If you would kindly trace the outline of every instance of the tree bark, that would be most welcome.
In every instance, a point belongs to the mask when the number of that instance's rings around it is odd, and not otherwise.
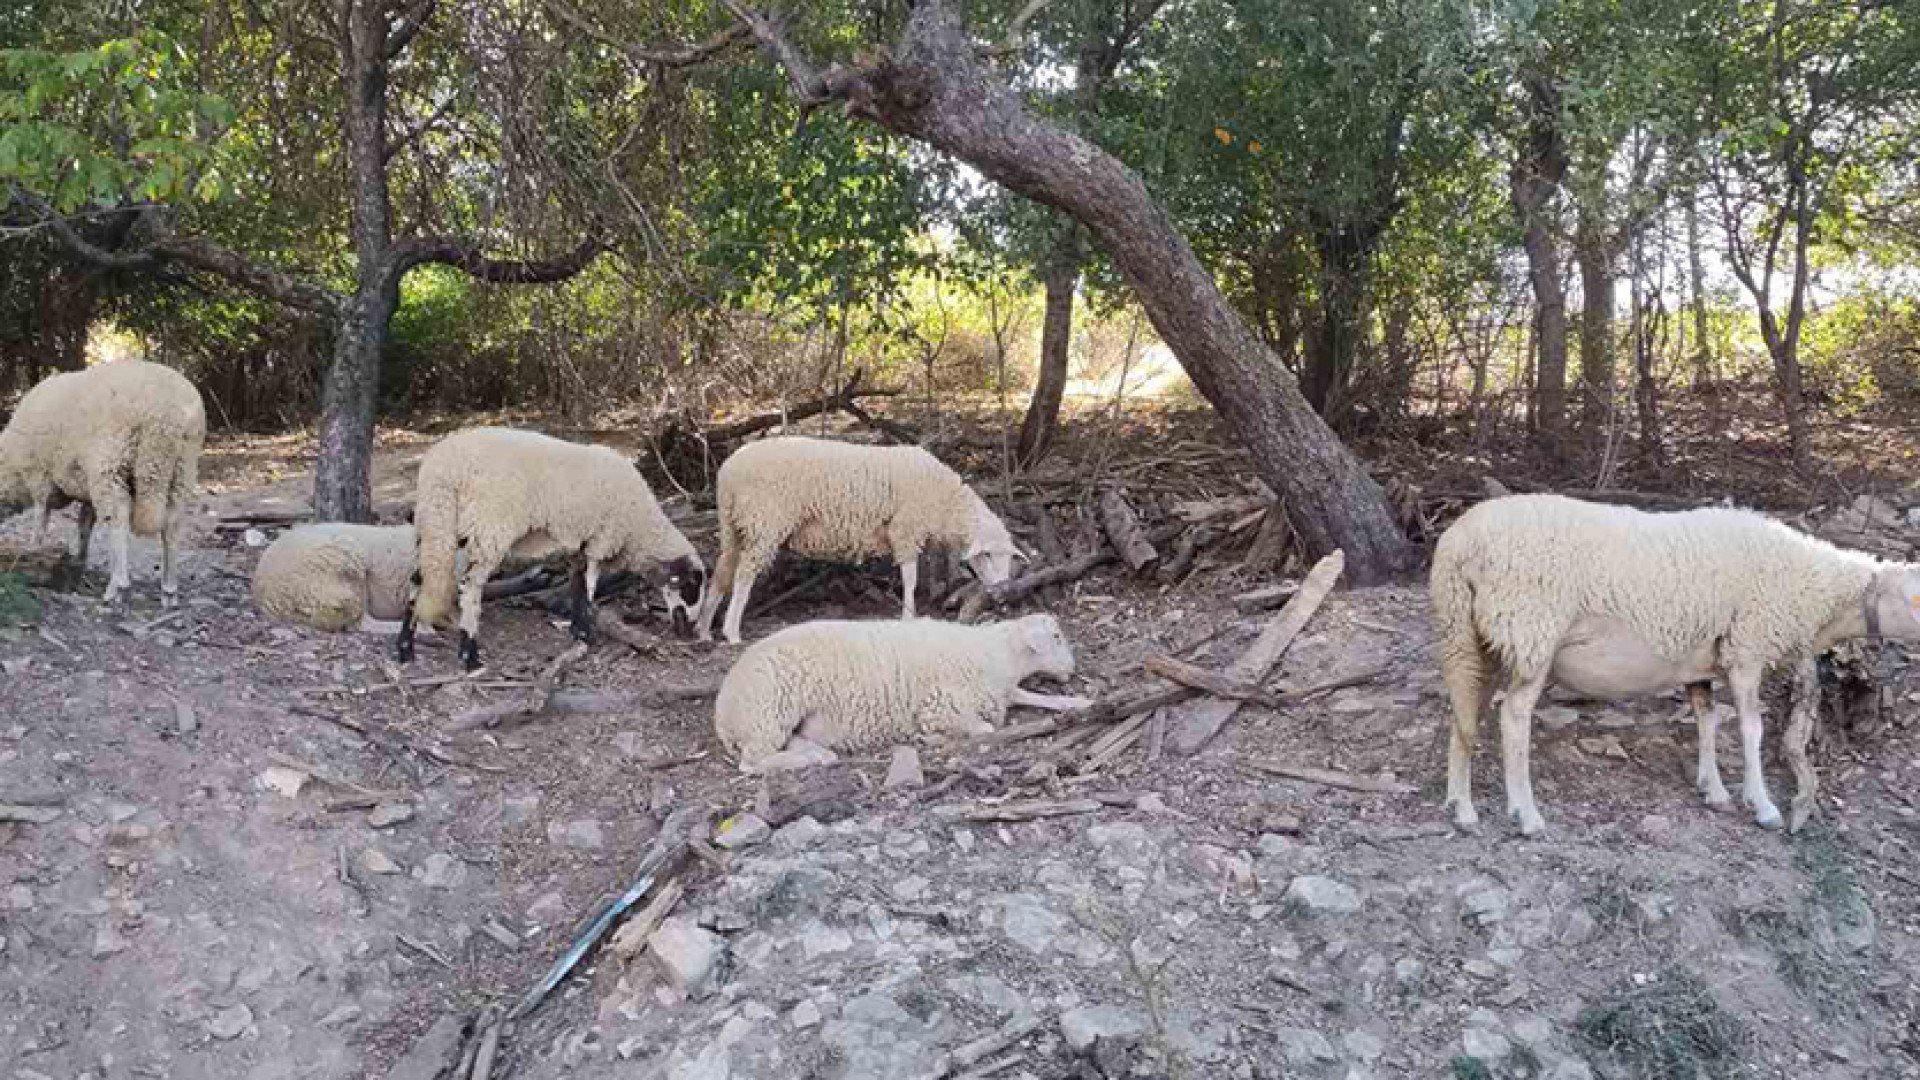
[[[1262,477],[1282,496],[1294,526],[1315,555],[1343,549],[1355,579],[1375,583],[1413,568],[1417,553],[1394,521],[1381,489],[1312,409],[1278,361],[1230,307],[1181,234],[1135,173],[1095,145],[1036,116],[982,65],[954,13],[940,0],[923,0],[912,9],[895,49],[875,65],[818,72],[772,22],[732,0],[729,6],[787,71],[800,99],[807,104],[844,103],[848,111],[956,157],[1004,187],[1078,219],[1106,247],[1158,332],[1202,393],[1250,449]]]
[[[1560,262],[1547,207],[1566,172],[1569,157],[1560,124],[1561,89],[1551,77],[1535,72],[1524,76],[1529,100],[1528,121],[1524,141],[1511,173],[1511,200],[1523,227],[1523,239],[1536,306],[1535,326],[1538,354],[1535,390],[1535,424],[1540,440],[1552,454],[1563,451],[1567,353],[1567,322],[1564,294],[1559,275]]]
[[[1583,194],[1576,227],[1575,254],[1580,273],[1583,298],[1580,334],[1580,368],[1585,400],[1585,421],[1589,428],[1598,429],[1611,413],[1617,389],[1614,326],[1616,287],[1604,207],[1592,204],[1605,197],[1597,191]]]
[[[1079,225],[1070,221],[1063,223],[1044,270],[1045,303],[1038,379],[1022,423],[1015,459],[1022,469],[1032,469],[1045,457],[1057,429],[1064,388],[1068,378],[1075,292],[1080,276]]]
[[[1697,195],[1690,193],[1685,204],[1689,275],[1690,305],[1694,324],[1693,379],[1695,391],[1708,390],[1714,383],[1714,365],[1709,327],[1697,199]]]
[[[1380,231],[1369,226],[1340,223],[1316,230],[1316,243],[1321,261],[1321,309],[1307,344],[1300,388],[1309,403],[1332,423],[1339,424],[1346,410],[1349,385],[1359,351],[1366,337],[1367,309],[1367,274]]]

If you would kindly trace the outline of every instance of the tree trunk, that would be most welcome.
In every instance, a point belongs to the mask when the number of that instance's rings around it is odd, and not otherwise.
[[[1583,202],[1579,212],[1575,241],[1575,254],[1581,277],[1583,300],[1580,336],[1580,367],[1585,398],[1585,419],[1588,427],[1597,430],[1612,413],[1616,391],[1615,350],[1613,314],[1616,294],[1616,281],[1611,263],[1606,224],[1602,211]]]
[[[1697,391],[1710,389],[1715,379],[1707,306],[1699,220],[1697,208],[1697,195],[1690,193],[1685,205],[1689,275],[1690,303],[1694,325],[1693,372],[1694,387]]]
[[[1022,469],[1031,469],[1041,461],[1050,447],[1057,428],[1064,389],[1068,377],[1075,291],[1080,277],[1079,226],[1070,221],[1063,223],[1047,262],[1044,274],[1045,302],[1038,379],[1023,420],[1015,459]]]
[[[1308,340],[1300,387],[1309,404],[1332,423],[1341,424],[1349,405],[1348,391],[1357,356],[1366,336],[1366,281],[1375,235],[1365,228],[1342,224],[1317,230],[1316,243],[1321,259],[1320,286],[1321,309]]]
[[[1654,343],[1657,327],[1653,313],[1648,310],[1650,299],[1644,280],[1646,269],[1642,237],[1636,232],[1630,236],[1630,339],[1636,375],[1635,394],[1638,418],[1639,449],[1643,462],[1657,468],[1665,466],[1666,456],[1658,417],[1657,386],[1654,376]]]
[[[1250,449],[1261,475],[1284,499],[1289,519],[1315,556],[1342,548],[1355,580],[1376,583],[1413,568],[1417,554],[1396,523],[1379,486],[1313,411],[1278,361],[1231,307],[1138,175],[1103,150],[1033,114],[981,64],[958,19],[940,0],[923,0],[912,9],[898,46],[874,67],[817,74],[771,22],[746,14],[750,27],[783,64],[804,100],[845,100],[854,113],[959,158],[1005,187],[1078,219],[1106,247],[1159,333],[1199,389]]]
[[[1536,306],[1535,325],[1538,349],[1536,377],[1535,423],[1538,436],[1550,453],[1563,452],[1568,341],[1564,293],[1559,274],[1559,258],[1548,215],[1548,205],[1568,166],[1567,148],[1560,127],[1560,88],[1552,78],[1536,72],[1523,76],[1529,96],[1529,117],[1524,141],[1511,173],[1511,200],[1524,229],[1523,239]]]

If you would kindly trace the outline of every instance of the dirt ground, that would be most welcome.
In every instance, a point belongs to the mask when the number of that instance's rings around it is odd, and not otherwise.
[[[1621,705],[1551,699],[1537,728],[1534,776],[1550,834],[1523,841],[1501,819],[1495,746],[1483,742],[1475,776],[1487,824],[1477,836],[1451,833],[1440,805],[1445,722],[1423,588],[1411,585],[1336,593],[1279,664],[1280,689],[1383,666],[1379,679],[1281,712],[1249,706],[1199,756],[1148,758],[1140,746],[1093,773],[1030,768],[1049,744],[1035,739],[982,758],[923,749],[928,788],[884,791],[888,755],[855,761],[868,790],[831,820],[799,819],[715,865],[692,863],[678,912],[712,969],[683,987],[652,954],[596,954],[506,1038],[494,1077],[901,1078],[938,1074],[1016,1077],[1920,1077],[1920,871],[1915,864],[1920,695],[1906,696],[1871,744],[1824,750],[1821,807],[1811,827],[1790,838],[1702,806],[1691,786],[1693,739],[1678,696]],[[389,639],[276,627],[251,607],[246,582],[257,553],[217,517],[297,506],[308,482],[297,439],[213,444],[177,618],[157,609],[153,545],[136,545],[135,600],[117,613],[99,605],[100,565],[82,594],[43,592],[39,624],[0,632],[0,801],[41,819],[0,825],[0,1078],[434,1077],[433,1038],[518,999],[566,948],[582,920],[623,887],[668,813],[703,804],[722,818],[752,806],[756,788],[717,754],[704,701],[544,720],[505,731],[450,732],[462,712],[524,692],[468,681],[395,689]],[[1159,652],[1222,668],[1271,615],[1237,613],[1228,598],[1270,580],[1207,565],[1175,585],[1098,572],[1051,601],[1081,659],[1066,692],[1090,695],[1153,683],[1138,664]],[[569,687],[619,689],[717,682],[733,652],[670,640],[648,655],[604,640],[566,676]],[[569,643],[563,626],[511,600],[489,606],[482,630],[493,682],[529,678]],[[853,580],[748,622],[749,639],[804,617],[889,617],[891,598]],[[976,825],[958,813],[1005,795],[1059,800],[1099,794],[1099,810],[1039,821]],[[1409,785],[1411,794],[1352,791],[1271,777],[1248,762],[1280,761]],[[397,437],[378,455],[379,504],[403,503],[424,437]],[[938,1057],[1029,1015],[1032,1033],[957,1067]],[[455,673],[451,649],[426,641],[409,681]],[[1739,776],[1738,740],[1721,740],[1729,785]],[[1770,785],[1784,807],[1792,779],[1773,763]]]

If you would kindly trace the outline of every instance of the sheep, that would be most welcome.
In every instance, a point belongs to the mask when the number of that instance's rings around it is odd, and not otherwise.
[[[990,733],[1012,704],[1057,711],[1087,706],[1087,699],[1032,693],[1017,684],[1034,673],[1069,678],[1075,668],[1072,650],[1053,615],[1037,614],[992,624],[966,625],[929,619],[870,621],[819,620],[788,627],[749,646],[723,679],[715,705],[715,734],[745,772],[758,771],[791,740],[794,751],[812,748],[863,750],[924,735],[963,737]]]
[[[572,635],[583,643],[592,641],[592,601],[601,569],[633,569],[660,586],[676,625],[700,596],[706,574],[699,554],[667,517],[633,464],[609,448],[570,443],[534,432],[496,428],[472,428],[453,433],[429,448],[419,467],[413,520],[419,537],[412,601],[403,617],[396,650],[402,663],[412,659],[415,623],[444,628],[451,622],[457,590],[460,662],[469,673],[480,668],[477,634],[484,583],[506,559],[535,561],[563,552],[572,557]],[[464,547],[465,569],[456,568],[456,555]]]
[[[252,577],[252,594],[259,608],[273,617],[327,631],[397,632],[406,607],[416,556],[417,535],[411,524],[385,527],[340,523],[302,525],[283,534],[263,552]]]
[[[711,623],[723,597],[732,594],[723,630],[729,643],[739,644],[741,622],[752,586],[782,546],[807,557],[849,561],[891,555],[902,577],[902,619],[914,619],[918,556],[930,544],[960,546],[970,570],[987,586],[1007,579],[1014,559],[1023,558],[1002,522],[956,472],[918,446],[875,447],[796,436],[765,439],[739,449],[722,464],[716,479],[721,548],[709,592],[703,597],[697,622],[700,641],[711,640]]]
[[[1718,808],[1730,803],[1715,756],[1716,718],[1709,707],[1706,679],[1722,675],[1731,689],[1742,737],[1745,801],[1763,828],[1782,823],[1762,776],[1760,683],[1770,666],[1792,663],[1804,674],[1813,656],[1842,640],[1868,635],[1920,640],[1920,566],[1885,562],[1800,534],[1755,512],[1716,508],[1655,514],[1542,493],[1490,499],[1464,514],[1436,544],[1430,581],[1443,673],[1454,716],[1448,763],[1447,800],[1461,829],[1475,827],[1469,761],[1481,714],[1491,702],[1495,662],[1507,671],[1500,727],[1508,808],[1525,836],[1545,829],[1531,788],[1529,743],[1532,708],[1549,681],[1594,697],[1622,697],[1685,686],[1696,716],[1699,743],[1696,782],[1708,805]],[[1794,805],[1796,825],[1811,808],[1810,768],[1795,760],[1802,787]],[[1804,755],[1805,731],[1788,731],[1789,755]]]
[[[161,603],[169,609],[178,601],[177,559],[185,508],[197,489],[198,458],[204,442],[206,423],[201,394],[183,375],[162,365],[141,361],[119,361],[48,377],[26,392],[0,437],[0,517],[30,506],[36,513],[31,537],[35,547],[44,542],[50,513],[72,501],[80,504],[76,565],[84,572],[95,519],[109,531],[111,569],[103,601],[113,605],[131,585],[129,566],[131,535],[159,536],[162,550]]]

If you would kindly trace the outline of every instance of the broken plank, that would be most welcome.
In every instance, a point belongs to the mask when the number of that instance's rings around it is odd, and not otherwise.
[[[1337,550],[1319,561],[1308,574],[1295,595],[1228,672],[1229,677],[1240,683],[1256,683],[1264,679],[1294,639],[1310,620],[1330,593],[1344,567],[1344,553]],[[1212,699],[1185,706],[1174,723],[1172,747],[1176,754],[1189,755],[1196,753],[1212,739],[1238,711],[1241,702],[1229,699]]]

